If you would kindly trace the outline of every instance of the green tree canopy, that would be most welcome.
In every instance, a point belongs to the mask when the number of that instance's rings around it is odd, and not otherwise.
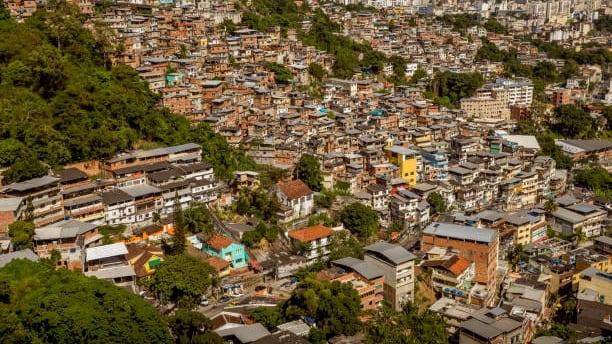
[[[499,23],[496,19],[492,18],[489,18],[483,25],[485,29],[489,32],[492,32],[498,34],[507,34],[507,31],[505,27]]]
[[[332,236],[330,246],[329,261],[333,261],[339,259],[347,257],[352,257],[360,259],[363,259],[364,253],[364,244],[354,236],[349,233],[343,231],[336,234]]]
[[[276,196],[267,192],[264,188],[259,188],[255,190],[245,189],[241,190],[238,196],[238,200],[236,204],[236,210],[238,214],[245,215],[253,215],[266,221],[273,219],[276,215],[276,213],[280,208],[280,204]]]
[[[59,1],[50,12],[42,9],[22,23],[17,23],[11,18],[0,17],[0,85],[4,91],[0,94],[0,135],[5,141],[0,146],[0,152],[4,152],[0,165],[11,167],[3,174],[8,181],[19,181],[47,174],[47,168],[40,164],[39,159],[53,167],[76,161],[107,158],[119,151],[131,149],[139,142],[154,142],[160,145],[172,145],[194,142],[203,145],[203,158],[214,165],[216,175],[227,180],[235,169],[254,169],[255,164],[238,149],[231,147],[224,138],[217,134],[205,123],[191,129],[187,118],[157,107],[159,96],[151,92],[135,70],[123,64],[112,66],[108,57],[117,47],[113,47],[106,28],[97,25],[95,33],[82,26],[85,18],[76,7]]]
[[[183,220],[185,228],[188,232],[195,233],[203,233],[205,237],[211,237],[214,232],[214,223],[212,217],[208,208],[206,204],[202,203],[194,203],[188,208],[183,211]]]
[[[384,304],[382,309],[366,326],[366,343],[371,344],[377,343],[384,344],[448,344],[448,335],[446,329],[447,325],[442,318],[438,315],[429,311],[420,313],[417,308],[410,304],[405,305],[403,310],[399,312],[395,312],[390,308],[388,304]]]
[[[178,344],[209,343],[214,343],[214,341],[205,341],[213,339],[209,337],[218,337],[217,342],[222,343],[221,337],[220,337],[215,333],[206,333],[206,331],[211,325],[211,321],[206,316],[199,312],[183,308],[179,308],[174,314],[168,317],[169,326],[175,338],[175,343]]]
[[[438,193],[437,192],[433,192],[428,195],[427,200],[430,206],[430,211],[432,215],[444,213],[446,210],[446,202],[442,196]]]
[[[576,330],[568,325],[566,325],[554,322],[549,329],[541,329],[536,333],[535,337],[544,336],[555,336],[560,338],[564,340],[568,343],[575,343],[578,337]]]
[[[428,78],[428,74],[427,73],[424,69],[418,68],[417,68],[413,74],[410,80],[410,83],[415,84],[419,82],[422,79]]]
[[[433,83],[434,94],[438,97],[448,97],[450,101],[455,107],[459,107],[459,100],[463,98],[470,97],[474,94],[476,90],[482,86],[483,82],[482,76],[478,73],[453,73],[449,71],[436,74]]]
[[[310,74],[314,79],[318,81],[322,81],[326,74],[326,72],[324,68],[319,64],[315,62],[309,63],[308,70]]]
[[[577,184],[588,188],[592,190],[608,190],[612,189],[612,175],[605,169],[601,167],[594,167],[577,171],[575,175],[575,180]]]
[[[551,156],[556,162],[557,168],[564,169],[571,169],[573,165],[573,160],[568,156],[563,153],[560,147],[555,144],[553,136],[549,132],[541,135],[536,136],[538,142],[542,150],[537,154],[540,155]]]
[[[265,63],[265,68],[270,71],[274,73],[275,82],[283,84],[287,84],[293,79],[293,75],[290,70],[286,67],[284,65],[272,62]]]
[[[286,322],[282,309],[282,307],[264,307],[260,306],[251,311],[250,315],[254,318],[255,321],[260,323],[271,331],[275,331],[277,326]]]
[[[314,198],[314,203],[319,207],[326,208],[330,208],[335,201],[336,199],[336,194],[333,192],[329,190],[322,190],[318,196],[317,194]]]
[[[361,324],[358,318],[361,312],[360,307],[360,297],[350,283],[331,282],[327,280],[319,280],[308,277],[300,282],[292,294],[289,300],[282,305],[284,314],[287,319],[296,319],[300,317],[307,316],[313,318],[316,322],[317,327],[325,338],[330,338],[337,335],[354,335],[360,330]]]
[[[19,220],[8,225],[9,235],[13,244],[17,250],[19,250],[32,247],[32,241],[35,231],[35,227],[33,223]]]
[[[477,52],[476,56],[476,60],[486,60],[494,62],[501,62],[504,60],[505,56],[504,52],[500,51],[496,44],[491,42],[487,42],[480,47]]]
[[[378,214],[374,209],[361,203],[353,203],[343,207],[340,213],[340,218],[345,227],[353,233],[357,234],[359,237],[364,238],[370,237],[376,233],[378,229]]]
[[[592,129],[592,122],[591,118],[587,112],[573,105],[562,105],[554,109],[554,118],[555,122],[552,126],[553,131],[566,138],[587,138],[593,136]]]
[[[0,343],[117,343],[121,342],[138,343],[172,343],[166,323],[156,310],[139,297],[108,282],[64,269],[57,270],[49,264],[32,262],[27,260],[14,260],[0,270],[0,283],[2,287],[0,301]]]
[[[164,303],[172,302],[176,302],[184,298],[188,300],[194,301],[199,297],[204,294],[210,285],[215,271],[210,265],[202,262],[195,258],[185,254],[168,256],[166,260],[159,264],[149,286],[150,290]]]
[[[318,160],[315,156],[308,154],[303,154],[297,164],[296,167],[297,178],[303,181],[311,190],[316,191],[321,191],[323,187],[322,185],[323,177],[321,173],[321,169],[320,164]]]
[[[548,61],[540,61],[534,66],[533,71],[533,76],[543,81],[547,84],[550,84],[556,81],[559,77],[556,67],[554,64]]]
[[[269,225],[262,221],[257,224],[254,230],[244,233],[242,237],[242,242],[248,247],[252,247],[257,245],[264,238],[269,242],[273,242],[277,239],[279,232],[277,225]]]

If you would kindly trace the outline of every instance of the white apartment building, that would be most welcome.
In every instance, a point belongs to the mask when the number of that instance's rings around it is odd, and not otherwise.
[[[405,303],[414,301],[414,261],[416,257],[404,248],[399,245],[392,244],[385,242],[379,242],[365,247],[365,252],[364,261],[375,265],[384,272],[384,299],[391,304],[396,311],[400,311]]]
[[[488,87],[494,90],[499,89],[505,89],[508,93],[508,104],[511,105],[521,104],[530,105],[533,100],[533,91],[534,89],[532,81],[526,78],[516,78],[512,79],[506,78],[497,78],[495,83],[484,86],[486,88]]]
[[[125,192],[118,190],[112,190],[101,194],[102,199],[105,207],[105,222],[110,225],[127,224],[135,222],[135,209],[134,198]]]

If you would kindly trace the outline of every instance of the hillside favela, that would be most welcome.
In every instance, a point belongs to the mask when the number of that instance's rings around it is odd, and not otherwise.
[[[0,343],[272,344],[612,344],[612,0],[0,0]]]

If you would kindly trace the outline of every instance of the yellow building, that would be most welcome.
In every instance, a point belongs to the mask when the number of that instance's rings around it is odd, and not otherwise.
[[[400,177],[404,179],[408,182],[410,186],[414,186],[417,182],[417,152],[413,150],[399,146],[391,146],[385,148],[385,153],[390,163],[394,164],[398,166],[400,170]]]
[[[594,296],[595,300],[608,305],[612,305],[612,274],[590,267],[581,272],[578,284],[578,293],[587,293]]]
[[[513,230],[514,234],[514,245],[522,245],[524,246],[531,243],[531,222],[525,217],[513,215],[506,218],[505,221],[505,225]]]

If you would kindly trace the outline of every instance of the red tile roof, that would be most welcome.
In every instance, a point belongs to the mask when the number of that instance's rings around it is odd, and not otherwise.
[[[300,180],[294,180],[287,182],[280,182],[277,184],[281,192],[286,195],[289,200],[297,199],[303,197],[313,194],[313,192],[305,183]]]
[[[226,237],[220,235],[216,235],[208,241],[207,244],[211,247],[218,251],[231,245],[234,241]]]
[[[312,226],[289,232],[288,236],[301,242],[310,242],[310,241],[330,236],[335,232],[330,228],[319,224],[319,225]]]
[[[211,256],[210,258],[206,259],[206,262],[214,268],[218,272],[223,270],[229,267],[230,263],[216,256]]]
[[[440,260],[432,260],[424,261],[421,266],[426,267],[440,268],[448,271],[455,276],[457,276],[464,272],[472,263],[471,261],[463,257],[456,255],[454,255],[446,259]]]
[[[457,276],[464,272],[472,263],[471,261],[463,257],[459,256],[454,256],[458,258],[454,260],[447,268],[450,272]]]

